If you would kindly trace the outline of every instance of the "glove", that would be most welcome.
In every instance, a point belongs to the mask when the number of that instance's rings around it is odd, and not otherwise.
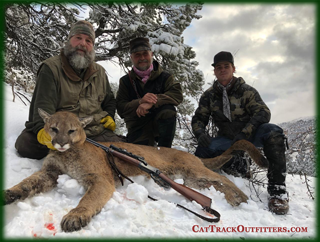
[[[236,142],[240,140],[247,140],[247,139],[246,135],[242,132],[241,132],[235,136],[232,142],[232,145]]]
[[[111,116],[107,116],[103,118],[102,118],[100,122],[101,123],[103,123],[103,126],[107,129],[109,129],[113,131],[116,129],[116,125],[112,117]]]
[[[198,145],[202,147],[207,147],[209,146],[211,142],[211,138],[207,135],[203,133],[203,134],[200,135],[198,139]]]
[[[37,135],[37,139],[40,144],[46,145],[49,149],[54,150],[56,150],[52,144],[51,139],[51,137],[44,129],[43,127],[38,133]]]

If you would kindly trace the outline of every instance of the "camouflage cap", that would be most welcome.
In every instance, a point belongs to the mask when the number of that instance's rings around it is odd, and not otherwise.
[[[81,20],[72,25],[70,32],[68,36],[68,40],[73,36],[79,34],[83,34],[88,35],[92,40],[94,44],[95,41],[95,32],[93,28],[92,24],[87,21]]]
[[[234,66],[234,59],[231,53],[230,52],[222,51],[218,53],[214,56],[214,63],[212,65],[213,67],[220,62],[225,61],[232,63]]]
[[[149,42],[149,39],[147,38],[138,37],[130,41],[130,54],[133,53],[146,50],[151,50],[151,46]]]

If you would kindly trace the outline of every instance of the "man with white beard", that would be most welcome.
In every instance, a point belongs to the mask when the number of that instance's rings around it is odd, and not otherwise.
[[[94,140],[103,142],[112,141],[122,141],[122,139],[113,133],[116,127],[114,120],[116,106],[116,102],[107,77],[104,68],[98,64],[94,62],[95,56],[94,44],[95,38],[95,33],[92,25],[86,21],[78,21],[72,26],[66,43],[64,47],[61,51],[60,55],[52,57],[42,62],[38,70],[35,90],[32,99],[29,112],[29,119],[25,124],[26,127],[17,139],[15,146],[19,154],[23,157],[35,159],[41,159],[47,155],[50,149],[56,149],[52,146],[50,135],[43,129],[44,123],[38,112],[38,107],[51,114],[61,110],[73,112],[80,117],[93,116],[93,121],[84,128],[87,136]]]

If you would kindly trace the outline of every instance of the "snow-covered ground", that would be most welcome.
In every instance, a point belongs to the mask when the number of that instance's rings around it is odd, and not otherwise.
[[[228,204],[223,194],[212,188],[199,191],[212,199],[212,207],[221,213],[221,220],[217,223],[206,222],[179,208],[168,201],[176,202],[200,213],[204,214],[200,209],[200,205],[190,202],[173,190],[166,191],[155,184],[152,180],[148,180],[143,177],[134,177],[135,184],[125,183],[125,187],[118,187],[111,200],[109,200],[100,213],[93,218],[89,225],[79,231],[71,233],[61,232],[60,223],[63,216],[70,210],[76,206],[84,193],[84,189],[73,179],[66,175],[61,175],[58,180],[58,186],[50,192],[9,205],[5,206],[5,213],[4,234],[5,238],[24,237],[30,238],[34,237],[47,238],[68,237],[91,238],[197,238],[201,237],[212,238],[316,238],[316,220],[315,201],[308,196],[306,186],[299,176],[288,175],[286,180],[290,198],[290,209],[288,215],[278,216],[270,213],[267,208],[267,193],[266,188],[260,188],[263,192],[260,196],[261,202],[250,189],[248,180],[225,175],[232,181],[249,197],[248,203],[244,203],[237,207],[233,207]],[[5,141],[4,149],[5,165],[4,174],[5,188],[9,188],[41,168],[42,161],[18,157],[14,147],[15,140],[22,130],[28,117],[28,108],[16,97],[16,103],[12,102],[11,88],[6,85],[4,98],[5,110]],[[148,200],[147,195],[155,197],[158,201]],[[315,186],[316,179],[309,177]]]

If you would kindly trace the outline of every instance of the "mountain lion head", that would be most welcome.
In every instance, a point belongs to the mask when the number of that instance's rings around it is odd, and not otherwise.
[[[61,111],[55,113],[55,114],[51,115],[39,108],[38,111],[40,116],[41,116],[45,123],[44,130],[51,136],[51,140],[52,144],[58,151],[63,152],[67,150],[76,143],[81,144],[85,142],[86,136],[85,132],[83,128],[93,120],[93,117],[78,118],[75,114],[69,112]]]

